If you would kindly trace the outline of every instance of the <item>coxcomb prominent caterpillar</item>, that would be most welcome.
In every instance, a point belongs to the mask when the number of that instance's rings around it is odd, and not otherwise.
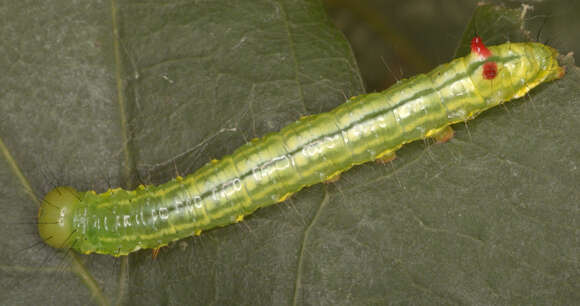
[[[93,191],[80,192],[70,187],[58,187],[47,194],[40,208],[38,221],[40,235],[45,242],[53,247],[72,249],[85,254],[97,253],[121,256],[142,249],[163,247],[172,241],[199,234],[203,231],[237,222],[261,207],[284,201],[287,197],[305,187],[332,179],[355,165],[374,160],[391,160],[403,144],[428,137],[444,142],[454,135],[449,125],[471,119],[483,111],[507,101],[521,97],[539,84],[562,77],[565,70],[557,64],[557,50],[539,43],[508,43],[487,48],[477,36],[472,41],[470,54],[439,66],[427,74],[421,74],[402,81],[382,92],[356,96],[329,112],[305,117],[279,131],[251,141],[220,161],[214,160],[195,172],[183,178],[179,177],[159,186],[140,186],[135,190],[115,189],[99,194]]]

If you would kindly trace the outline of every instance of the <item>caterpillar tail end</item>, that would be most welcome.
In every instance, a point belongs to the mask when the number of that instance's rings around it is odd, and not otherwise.
[[[548,81],[560,79],[565,76],[566,72],[566,67],[562,65],[559,65],[558,59],[560,55],[556,49],[550,47],[546,47],[550,50],[551,54],[552,61],[551,62],[551,66],[547,69],[548,75],[546,78],[547,80]]]
[[[566,66],[562,66],[558,67],[560,68],[557,75],[557,79],[560,79],[564,77],[566,73]]]
[[[74,241],[73,222],[71,212],[79,202],[79,193],[73,187],[57,187],[50,191],[43,200],[39,210],[38,219],[38,229],[41,237],[45,243],[55,248],[71,248]]]

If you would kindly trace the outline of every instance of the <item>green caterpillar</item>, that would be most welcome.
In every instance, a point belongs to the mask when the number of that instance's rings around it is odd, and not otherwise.
[[[562,77],[566,71],[557,62],[558,52],[551,47],[537,43],[508,43],[488,48],[476,36],[471,43],[471,54],[439,66],[430,72],[409,78],[382,92],[353,97],[330,112],[304,117],[279,131],[251,141],[220,161],[214,160],[185,178],[179,177],[159,186],[140,186],[135,190],[115,189],[99,194],[93,191],[79,192],[70,187],[57,187],[47,194],[39,210],[38,229],[43,241],[52,247],[72,249],[85,254],[96,253],[120,256],[142,249],[158,249],[172,241],[199,234],[205,230],[238,222],[259,208],[284,201],[287,197],[305,187],[335,178],[342,172],[356,165],[375,160],[391,160],[403,144],[428,137],[444,141],[454,136],[450,124],[470,120],[483,111],[507,101],[521,97],[537,85]]]

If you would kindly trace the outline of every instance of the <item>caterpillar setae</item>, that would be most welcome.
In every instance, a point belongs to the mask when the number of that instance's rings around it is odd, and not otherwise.
[[[304,117],[279,131],[251,141],[221,160],[214,160],[186,177],[178,177],[162,185],[141,185],[135,190],[114,189],[98,194],[93,191],[80,192],[70,187],[57,187],[47,194],[39,210],[38,229],[43,241],[52,247],[72,249],[85,254],[96,253],[120,256],[142,249],[157,249],[173,241],[201,233],[206,230],[238,222],[259,208],[284,201],[287,197],[305,187],[335,178],[342,172],[356,165],[375,160],[388,161],[395,157],[395,151],[406,143],[429,137],[443,143],[454,135],[451,124],[471,119],[483,111],[507,101],[521,97],[539,84],[563,77],[565,70],[557,62],[558,51],[541,43],[507,43],[487,48],[478,36],[472,39],[470,54],[439,66],[430,72],[409,78],[380,93],[372,93],[353,97],[329,112]]]

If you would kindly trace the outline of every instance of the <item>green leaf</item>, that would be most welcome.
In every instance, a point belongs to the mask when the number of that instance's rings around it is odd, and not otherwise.
[[[155,304],[389,304],[571,304],[580,298],[578,254],[580,143],[575,123],[580,121],[579,69],[566,57],[568,72],[564,78],[533,90],[530,96],[489,111],[464,125],[455,126],[456,136],[447,144],[412,143],[398,152],[398,159],[389,165],[365,164],[345,173],[337,183],[310,187],[281,204],[260,210],[241,223],[185,239],[162,249],[155,260],[147,250],[119,259],[96,255],[67,256],[41,244],[36,231],[37,200],[55,185],[71,185],[79,189],[97,189],[162,181],[192,172],[213,158],[220,158],[252,138],[274,131],[304,115],[326,111],[364,90],[348,43],[329,21],[317,1],[262,1],[185,2],[160,4],[156,1],[131,3],[11,4],[0,8],[0,16],[7,26],[1,28],[0,87],[0,220],[0,303],[5,304],[81,304],[92,303]],[[486,32],[499,38],[507,29],[496,26],[497,14],[477,15],[477,27],[488,25]]]

